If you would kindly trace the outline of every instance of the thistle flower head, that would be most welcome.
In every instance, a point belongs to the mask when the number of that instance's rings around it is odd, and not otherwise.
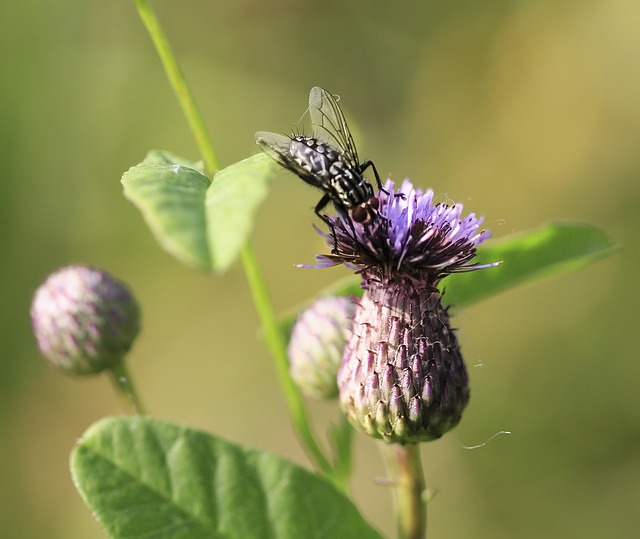
[[[140,324],[140,312],[137,302],[124,284],[102,270],[81,266],[70,266],[54,272],[43,282],[34,295],[31,307],[31,322],[39,349],[52,366],[64,372],[79,375],[94,374],[113,366],[123,358],[130,348],[139,330]]]
[[[476,218],[473,213],[462,218],[462,204],[433,203],[434,194],[432,190],[415,189],[409,181],[405,180],[398,190],[394,192],[394,181],[388,180],[383,191],[378,192],[378,215],[368,223],[354,223],[346,214],[330,220],[334,229],[328,234],[323,234],[329,246],[338,247],[331,255],[318,255],[316,267],[327,267],[341,263],[373,278],[405,278],[418,283],[429,283],[433,286],[443,277],[451,273],[481,268],[470,263],[475,256],[477,245],[490,236],[489,231],[479,229],[483,218]]]
[[[338,375],[340,405],[354,425],[370,435],[395,443],[414,443],[438,438],[458,423],[469,398],[468,378],[455,333],[450,324],[448,311],[443,305],[437,284],[445,275],[494,265],[479,266],[472,263],[478,245],[490,235],[479,227],[483,220],[471,214],[463,218],[461,205],[433,204],[433,191],[422,192],[406,180],[396,192],[392,180],[378,194],[378,214],[363,223],[353,222],[347,214],[329,219],[330,230],[327,234],[320,232],[332,248],[332,254],[318,256],[316,268],[343,264],[361,275],[364,295],[356,307],[351,338],[347,341]]]

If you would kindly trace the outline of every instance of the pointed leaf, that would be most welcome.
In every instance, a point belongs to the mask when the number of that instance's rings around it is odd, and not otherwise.
[[[478,250],[477,263],[482,264],[498,261],[504,261],[500,266],[459,274],[455,274],[444,280],[443,287],[447,290],[443,298],[446,303],[456,306],[465,306],[507,289],[529,282],[577,270],[612,253],[616,249],[601,229],[588,224],[571,222],[552,222],[540,228],[511,235],[483,245]]]
[[[264,154],[258,154],[232,165],[220,171],[216,174],[206,197],[206,211],[208,226],[208,236],[210,249],[215,255],[213,259],[213,271],[224,272],[236,259],[252,231],[257,209],[266,197],[268,190],[268,183],[275,175],[278,166],[273,160]]]
[[[207,241],[204,202],[206,192],[210,185],[209,179],[202,173],[192,168],[179,164],[167,164],[161,161],[155,153],[142,163],[130,169],[121,177],[125,195],[140,211],[159,244],[167,251],[183,263],[194,268],[209,271],[211,266],[211,258]]]
[[[187,266],[206,271],[222,272],[232,264],[250,235],[257,209],[266,196],[268,182],[275,174],[277,165],[264,154],[255,155],[218,172],[212,183],[203,173],[202,163],[194,163],[165,151],[151,151],[141,164],[133,167],[122,176],[125,196],[137,206],[160,245]]]
[[[379,539],[380,535],[363,520],[352,503],[325,480],[281,458],[261,450],[242,447],[202,432],[144,417],[106,418],[91,426],[73,450],[71,464],[74,481],[84,500],[113,539],[311,539],[329,538]]]

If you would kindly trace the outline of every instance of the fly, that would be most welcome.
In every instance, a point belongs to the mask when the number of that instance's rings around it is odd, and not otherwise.
[[[372,161],[360,162],[353,138],[337,100],[332,94],[319,87],[315,87],[310,90],[309,101],[309,110],[313,131],[312,137],[299,134],[289,136],[268,132],[256,132],[256,143],[261,146],[262,150],[287,170],[295,174],[307,183],[325,192],[313,212],[332,228],[330,220],[320,212],[331,202],[340,214],[350,216],[353,221],[361,223],[367,221],[377,213],[378,202],[371,184],[362,174],[369,166],[373,170],[379,190],[383,190],[377,169]]]

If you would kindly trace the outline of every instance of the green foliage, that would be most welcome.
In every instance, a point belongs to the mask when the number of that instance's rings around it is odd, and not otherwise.
[[[138,207],[159,244],[168,252],[186,265],[199,269],[208,270],[212,264],[206,234],[206,218],[204,210],[204,201],[210,182],[205,175],[193,168],[179,164],[158,163],[153,157],[133,167],[122,176],[125,196]]]
[[[478,251],[476,260],[479,265],[499,261],[504,262],[497,267],[465,273],[451,275],[443,283],[442,288],[446,289],[443,299],[447,303],[454,306],[465,306],[513,287],[544,278],[574,271],[611,254],[616,249],[602,230],[586,223],[564,222],[552,222],[536,229],[515,234],[481,245]]]
[[[275,175],[278,168],[275,162],[265,154],[258,154],[219,171],[214,177],[213,183],[207,193],[205,205],[207,220],[207,233],[212,256],[212,269],[216,272],[224,272],[236,259],[252,231],[257,210],[268,194],[268,184]]]
[[[84,500],[113,539],[213,539],[218,538],[233,539],[293,539],[306,538],[379,539],[380,535],[363,520],[352,503],[326,480],[266,451],[238,446],[202,432],[145,417],[105,418],[89,428],[72,452],[71,467],[74,481]]]
[[[125,195],[140,211],[159,244],[169,253],[187,266],[204,271],[222,273],[235,261],[251,232],[257,209],[266,196],[268,183],[275,173],[276,164],[263,153],[253,156],[217,172],[212,182],[204,175],[202,163],[192,163],[167,152],[149,152],[143,162],[131,168],[121,177]]]

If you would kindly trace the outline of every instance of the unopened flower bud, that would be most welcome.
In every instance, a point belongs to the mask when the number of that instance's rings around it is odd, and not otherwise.
[[[371,283],[357,307],[352,336],[345,349],[344,360],[338,376],[341,404],[352,423],[372,436],[391,442],[410,443],[436,439],[458,424],[469,399],[468,376],[454,332],[450,326],[448,313],[441,303],[440,293],[436,288],[416,287],[414,283],[389,281],[384,283]]]
[[[122,360],[130,348],[140,328],[140,311],[136,300],[125,285],[104,271],[84,266],[71,266],[57,271],[48,277],[35,293],[31,308],[31,324],[40,350],[52,366],[64,372],[79,375],[94,374],[115,365]]]
[[[336,397],[338,392],[336,378],[346,340],[350,337],[354,308],[351,298],[341,297],[326,297],[318,300],[300,315],[293,328],[288,349],[291,376],[298,387],[307,396],[319,399],[328,399]]]

